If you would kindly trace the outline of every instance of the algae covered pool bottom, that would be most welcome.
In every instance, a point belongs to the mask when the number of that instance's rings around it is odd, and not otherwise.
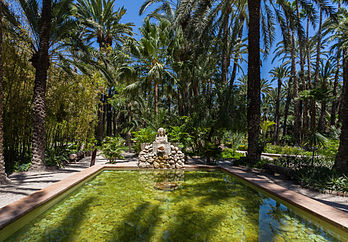
[[[346,241],[347,237],[335,231],[326,229],[318,222],[311,220],[260,192],[242,183],[239,179],[220,171],[128,171],[103,171],[80,187],[8,238],[8,241],[300,241]],[[158,190],[158,183],[164,181],[177,184],[176,189],[171,191]]]

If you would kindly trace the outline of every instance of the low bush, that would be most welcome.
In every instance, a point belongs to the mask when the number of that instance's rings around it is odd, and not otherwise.
[[[138,131],[132,132],[133,137],[134,136],[133,140],[135,141],[135,150],[138,154],[141,150],[141,143],[150,143],[154,142],[157,132],[150,128],[143,128]]]
[[[281,146],[269,144],[267,144],[264,151],[267,153],[282,154],[292,155],[296,155],[311,156],[312,154],[312,152],[307,151],[301,148],[302,147],[290,146]]]
[[[77,149],[75,145],[66,145],[68,146],[63,146],[53,147],[49,149],[46,150],[46,157],[45,162],[47,166],[56,166],[61,167],[66,163],[69,161],[69,155],[77,152]]]
[[[16,162],[14,168],[14,172],[24,172],[29,170],[31,163],[20,164]]]
[[[294,178],[301,186],[314,189],[322,192],[327,190],[338,191],[348,193],[348,176],[333,169],[332,167],[334,163],[332,159],[318,158],[314,159],[307,157],[297,158],[292,157],[288,158],[281,158],[274,161],[274,164],[293,169],[295,172]]]
[[[102,153],[107,159],[110,163],[115,163],[117,159],[124,159],[122,152],[126,150],[127,149],[124,145],[124,139],[123,139],[120,137],[107,137],[101,147]]]
[[[225,148],[222,152],[221,155],[222,158],[225,159],[240,159],[241,157],[245,157],[245,155],[241,153],[236,152],[234,149]]]

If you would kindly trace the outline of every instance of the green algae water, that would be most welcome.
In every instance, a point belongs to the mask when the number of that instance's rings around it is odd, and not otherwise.
[[[6,241],[348,241],[346,235],[325,228],[318,222],[310,220],[282,204],[244,184],[232,176],[220,171],[165,171],[104,171],[74,191],[64,199],[56,204],[12,235]],[[178,185],[175,190],[169,191],[159,190],[157,185],[161,182],[170,182]]]

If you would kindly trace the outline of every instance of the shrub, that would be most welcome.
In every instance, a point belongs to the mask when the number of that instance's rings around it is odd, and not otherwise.
[[[179,143],[179,147],[185,151],[187,150],[187,149],[190,145],[192,141],[192,137],[189,133],[185,131],[185,127],[183,125],[181,126],[171,126],[168,133],[168,137],[170,141],[171,142],[175,142]]]
[[[120,137],[107,137],[105,141],[102,145],[101,147],[102,151],[102,153],[107,159],[110,163],[115,163],[116,161],[116,159],[124,159],[123,155],[122,157],[122,152],[127,149],[126,148],[124,145],[124,139],[123,139]]]
[[[31,163],[19,164],[17,161],[14,167],[14,172],[24,172],[28,171],[31,165]]]
[[[234,149],[225,148],[222,152],[221,155],[223,159],[240,159],[241,157],[245,157],[245,155],[241,153],[237,153]]]
[[[155,139],[157,132],[152,129],[148,128],[143,128],[138,131],[132,132],[132,133],[134,137],[133,139],[136,143],[135,148],[135,150],[138,154],[141,150],[140,145],[142,143],[152,143]]]
[[[56,166],[61,167],[66,163],[69,161],[69,156],[71,153],[75,153],[77,151],[76,146],[77,145],[66,145],[68,146],[64,146],[52,147],[48,149],[46,149],[46,157],[45,162],[47,166]]]

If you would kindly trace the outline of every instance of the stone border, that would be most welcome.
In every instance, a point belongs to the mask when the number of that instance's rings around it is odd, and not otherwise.
[[[237,167],[222,167],[203,165],[185,165],[185,170],[208,169],[218,169],[240,178],[249,184],[253,185],[270,194],[285,201],[294,206],[303,210],[308,213],[316,216],[341,230],[346,233],[348,233],[348,214],[337,209],[280,186],[269,182],[256,174],[247,172]],[[96,165],[79,172],[68,177],[41,190],[27,196],[0,209],[0,231],[8,225],[13,223],[35,209],[59,196],[73,187],[104,169],[129,169],[142,170],[135,166],[119,165]]]
[[[272,195],[277,198],[281,199],[297,208],[301,209],[310,214],[320,218],[322,220],[334,226],[339,228],[348,234],[348,214],[342,211],[313,199],[300,194],[278,185],[270,182],[261,177],[256,174],[247,172],[239,168],[235,167],[219,167],[223,170],[227,172],[232,175],[236,176],[241,179]]]

